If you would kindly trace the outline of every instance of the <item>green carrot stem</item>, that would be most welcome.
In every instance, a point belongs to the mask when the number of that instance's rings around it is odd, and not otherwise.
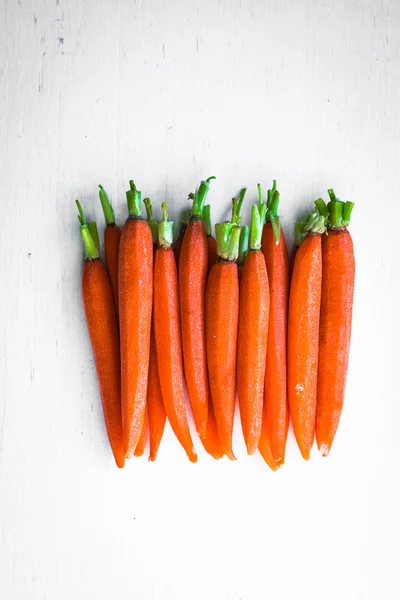
[[[300,246],[306,234],[304,230],[304,229],[306,222],[304,221],[297,221],[295,224],[295,246],[298,247]]]
[[[143,201],[146,207],[147,221],[151,230],[152,235],[153,245],[157,244],[158,236],[158,221],[152,217],[152,207],[150,198],[145,198]]]
[[[260,205],[254,205],[253,204],[251,214],[250,241],[249,246],[250,246],[250,250],[257,251],[261,250],[261,240],[265,217],[266,208],[264,204]]]
[[[354,207],[354,203],[349,201],[344,204],[343,213],[343,226],[348,226],[350,222],[352,211]]]
[[[225,222],[223,223],[219,223],[215,225],[217,248],[218,255],[224,260],[233,262],[237,260],[239,252],[240,227],[238,224],[231,222]]]
[[[99,195],[102,206],[103,211],[107,226],[108,225],[115,225],[115,217],[114,212],[107,194],[102,185],[99,183]]]
[[[80,223],[80,225],[84,225],[86,224],[86,220],[84,212],[79,200],[76,200],[76,204],[78,208],[79,213],[78,215],[78,219]]]
[[[158,241],[159,247],[168,248],[172,245],[173,241],[173,232],[174,222],[168,220],[167,204],[164,201],[161,206],[162,208],[163,216],[162,220],[158,223]]]
[[[205,225],[206,233],[207,236],[211,236],[212,234],[211,216],[210,209],[210,205],[204,205],[203,210],[203,220]]]
[[[263,200],[262,187],[260,183],[258,183],[257,186],[259,200],[259,204],[260,206],[264,203]]]
[[[241,228],[239,244],[239,252],[238,263],[243,266],[247,254],[249,250],[250,226],[242,226]]]
[[[239,225],[242,219],[240,215],[241,210],[244,199],[247,189],[243,188],[240,193],[239,195],[239,199],[235,198],[232,199],[232,217],[231,222],[236,224]]]
[[[93,239],[90,232],[87,224],[82,224],[84,225],[80,225],[80,232],[84,246],[85,256],[85,260],[94,260],[99,258],[99,251],[95,241]]]
[[[342,219],[343,221],[343,209],[344,203],[340,201],[331,201],[328,203],[329,217],[329,226],[334,227],[339,227],[343,226]]]
[[[87,223],[88,228],[91,236],[97,247],[98,251],[100,251],[100,247],[99,236],[97,226],[95,221],[90,221],[92,222]]]
[[[316,207],[320,214],[322,216],[327,217],[325,218],[329,217],[329,211],[327,206],[325,202],[322,198],[320,198],[315,201],[315,203]]]
[[[203,209],[205,202],[209,189],[211,180],[216,178],[212,176],[205,180],[201,181],[197,189],[196,188],[195,196],[193,201],[192,214],[192,218],[202,218]]]
[[[141,192],[137,189],[135,184],[133,180],[130,180],[130,189],[126,193],[128,208],[129,215],[131,218],[140,219],[142,218],[141,213],[142,206],[141,205]]]
[[[315,210],[308,217],[305,223],[304,228],[304,233],[310,233],[321,234],[326,231],[326,218],[317,214],[319,213]]]

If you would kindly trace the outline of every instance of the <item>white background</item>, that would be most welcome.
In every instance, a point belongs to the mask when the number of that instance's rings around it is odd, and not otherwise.
[[[0,320],[0,600],[163,600],[398,599],[400,447],[399,339],[400,95],[400,2],[393,0],[144,1],[0,0],[0,191]],[[200,462],[191,465],[168,428],[156,463],[133,459],[122,472],[115,468],[106,438],[91,351],[85,327],[80,290],[82,255],[74,201],[79,196],[88,214],[103,226],[96,185],[101,182],[110,193],[120,224],[126,217],[124,192],[131,177],[156,206],[166,198],[175,217],[199,179],[216,174],[209,197],[214,220],[227,217],[231,198],[246,184],[249,188],[247,207],[256,199],[256,183],[278,179],[283,225],[290,241],[294,220],[312,207],[312,201],[332,186],[342,199],[355,201],[352,226],[357,264],[353,337],[346,401],[341,425],[330,458],[322,459],[315,447],[309,464],[302,461],[290,432],[286,465],[277,473],[270,472],[260,457],[246,458],[239,428],[234,432],[238,462],[212,461],[196,443]]]

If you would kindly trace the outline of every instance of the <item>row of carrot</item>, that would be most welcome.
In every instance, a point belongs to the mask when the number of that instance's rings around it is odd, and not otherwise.
[[[104,237],[106,267],[101,260],[96,223],[87,221],[78,200],[80,228],[85,250],[82,284],[84,305],[97,371],[107,431],[117,465],[122,468],[126,457],[143,455],[149,439],[150,461],[156,458],[167,418],[190,461],[196,462],[197,456],[189,429],[184,398],[185,379],[196,429],[206,451],[217,460],[224,455],[233,460],[232,436],[236,394],[238,398],[242,428],[248,454],[259,451],[270,468],[276,471],[284,462],[290,411],[294,432],[302,456],[308,460],[315,435],[323,456],[329,453],[338,425],[343,403],[349,353],[355,266],[352,241],[347,228],[354,203],[340,201],[330,189],[328,205],[321,198],[315,202],[317,209],[296,225],[297,250],[293,259],[290,286],[288,251],[278,215],[279,197],[275,180],[264,203],[262,188],[258,185],[259,203],[251,207],[251,226],[241,226],[241,210],[246,190],[232,201],[232,220],[215,225],[216,239],[211,235],[210,206],[205,204],[212,177],[200,183],[195,194],[190,194],[192,209],[182,222],[179,237],[173,243],[173,222],[168,219],[166,203],[162,204],[163,217],[160,222],[153,218],[150,199],[144,199],[148,220],[143,220],[141,194],[132,180],[127,195],[129,216],[122,230],[116,225],[113,209],[102,185],[99,193],[107,225]]]

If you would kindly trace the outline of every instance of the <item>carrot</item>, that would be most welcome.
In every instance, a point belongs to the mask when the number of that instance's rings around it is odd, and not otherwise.
[[[105,261],[108,275],[110,279],[113,295],[115,308],[118,316],[119,307],[118,304],[118,268],[119,248],[121,233],[120,228],[116,225],[114,212],[110,202],[108,196],[103,187],[99,184],[99,195],[103,210],[106,224],[104,235]]]
[[[124,467],[125,456],[122,433],[119,338],[117,322],[110,283],[103,263],[99,257],[99,250],[94,238],[91,234],[82,209],[78,201],[80,231],[85,250],[85,259],[82,274],[82,293],[87,325],[92,347],[95,362],[108,438],[113,452],[116,464],[120,468]]]
[[[179,268],[180,253],[185,232],[187,228],[191,215],[190,210],[182,214],[180,221],[180,225],[179,236],[174,242],[172,246],[176,260],[177,268]],[[189,193],[189,197],[193,196]]]
[[[242,226],[241,229],[239,244],[238,268],[238,272],[239,286],[240,284],[242,275],[244,267],[245,259],[247,255],[249,248],[250,226]]]
[[[350,344],[355,271],[355,263],[352,238],[347,229],[354,204],[350,202],[344,203],[337,199],[332,189],[328,191],[331,199],[326,208],[321,200],[315,202],[322,215],[328,216],[328,231],[322,240],[322,289],[319,346],[318,391],[316,430],[317,444],[323,456],[328,456],[339,424],[344,399]]]
[[[138,443],[134,452],[134,457],[139,457],[143,455],[145,451],[148,442],[149,434],[149,428],[148,409],[146,405],[144,416],[144,420],[141,435]]]
[[[180,254],[179,271],[179,283],[184,369],[188,393],[195,423],[200,438],[204,438],[206,434],[208,417],[208,407],[210,395],[207,368],[205,333],[205,290],[207,273],[208,255],[206,233],[202,215],[204,202],[209,189],[210,181],[215,178],[211,177],[206,180],[202,181],[196,191],[190,221],[185,233]]]
[[[295,436],[301,453],[304,459],[308,461],[314,438],[317,394],[317,370],[318,366],[319,326],[321,294],[322,270],[321,235],[325,230],[324,218],[312,213],[305,226],[307,233],[296,254],[291,283],[289,305],[288,332],[288,397]]]
[[[249,251],[246,256],[240,284],[239,321],[237,351],[237,387],[242,428],[248,454],[252,455],[256,452],[260,439],[262,422],[265,370],[267,350],[268,331],[270,296],[268,278],[264,257],[261,251],[261,239],[266,210],[265,204],[252,207]]]
[[[155,283],[154,296],[154,326],[156,350],[159,376],[163,402],[170,424],[177,438],[185,450],[191,462],[197,462],[197,457],[189,430],[184,399],[181,334],[179,304],[178,279],[175,258],[171,246],[173,239],[173,222],[168,220],[166,204],[162,203],[163,219],[159,224],[159,232],[158,245],[155,256],[154,279]]]
[[[207,274],[209,274],[211,268],[218,258],[216,241],[212,234],[212,230],[210,209],[210,205],[205,205],[203,208],[203,218],[205,226],[207,238],[208,254],[208,267]]]
[[[135,183],[130,181],[131,188],[127,193],[129,216],[123,228],[120,244],[119,267],[119,307],[120,329],[122,417],[125,450],[128,457],[132,456],[139,441],[143,425],[146,400],[148,375],[153,286],[153,254],[151,230],[148,223],[141,218],[141,193],[136,188]]]
[[[166,413],[163,402],[158,371],[157,359],[154,335],[154,322],[151,330],[149,371],[147,397],[147,405],[149,418],[150,438],[150,451],[149,460],[155,462],[160,444],[164,431],[166,420]]]
[[[240,234],[239,217],[240,206],[235,198],[233,202],[232,218],[230,222],[219,223],[215,226],[219,260],[212,267],[208,279],[206,293],[206,330],[207,360],[211,395],[217,426],[218,433],[223,451],[231,460],[236,460],[232,448],[232,434],[234,417],[236,390],[236,363],[239,297],[238,272],[236,264]],[[242,203],[245,190],[242,193]]]
[[[153,316],[151,328],[149,367],[147,395],[147,407],[149,419],[150,439],[150,452],[149,461],[155,461],[159,447],[164,431],[166,419],[166,414],[162,399],[158,370],[154,333],[154,316]],[[152,217],[152,206],[149,198],[145,198],[144,202],[147,214],[147,221],[152,232],[153,246],[153,259],[155,258],[155,254],[158,238],[158,221]]]
[[[268,336],[268,345],[266,362],[263,417],[270,441],[272,456],[278,465],[284,464],[285,450],[289,420],[289,408],[287,398],[287,371],[286,367],[287,357],[287,318],[289,294],[289,275],[288,254],[285,237],[278,217],[279,193],[276,189],[276,181],[274,180],[272,190],[268,190],[266,222],[263,229],[262,240],[262,250],[265,260],[269,283],[270,293],[270,312]],[[261,185],[258,185],[260,203],[263,203]]]

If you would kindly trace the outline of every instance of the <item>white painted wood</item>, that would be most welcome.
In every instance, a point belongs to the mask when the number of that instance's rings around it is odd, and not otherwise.
[[[304,598],[308,600],[394,600],[400,597],[398,572],[399,506],[399,274],[398,225],[400,218],[399,148],[400,134],[400,4],[394,0],[206,0],[202,1],[0,0],[0,163],[1,175],[0,296],[1,334],[0,359],[0,599],[5,600],[132,600],[251,600]],[[132,177],[156,205],[167,197],[173,217],[185,205],[187,194],[201,177],[216,174],[212,188],[213,218],[225,218],[231,197],[245,184],[255,200],[257,180],[266,185],[276,176],[281,191],[283,224],[289,236],[295,219],[332,185],[341,198],[356,201],[352,229],[356,247],[357,275],[352,352],[345,411],[331,457],[323,461],[315,449],[309,464],[303,463],[290,435],[286,467],[276,474],[270,473],[259,458],[246,459],[238,428],[235,443],[240,461],[215,463],[200,450],[199,464],[191,465],[168,430],[156,464],[132,460],[122,473],[115,469],[106,439],[80,296],[81,249],[73,200],[79,196],[89,214],[102,222],[96,187],[101,182],[110,191],[119,220],[124,219],[126,182]]]

